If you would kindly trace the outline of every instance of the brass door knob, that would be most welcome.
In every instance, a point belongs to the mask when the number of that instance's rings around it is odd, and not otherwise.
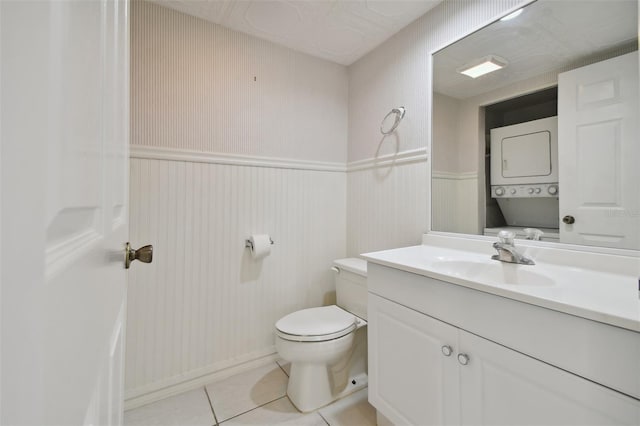
[[[563,217],[562,221],[566,224],[571,224],[575,223],[575,219],[574,217],[570,215],[567,215]]]
[[[129,269],[131,262],[135,260],[138,260],[144,263],[151,263],[153,258],[153,245],[148,245],[144,246],[136,250],[131,247],[128,241],[125,248],[125,268]]]

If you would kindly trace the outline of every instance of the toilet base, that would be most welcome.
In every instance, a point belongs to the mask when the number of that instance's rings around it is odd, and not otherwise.
[[[287,390],[287,395],[295,407],[300,411],[304,413],[311,412],[316,410],[368,386],[368,377],[367,373],[363,372],[351,378],[342,391],[334,395],[329,391],[331,388],[328,382],[322,383],[318,383],[317,386],[304,386],[299,383],[308,383],[304,380],[294,381],[290,380]],[[318,370],[307,377],[318,377]],[[305,373],[295,376],[296,377],[305,377]],[[326,366],[320,365],[324,371],[326,372]],[[325,378],[328,375],[324,374]]]
[[[301,412],[309,412],[318,409],[367,386],[368,382],[366,352],[366,326],[355,331],[355,340],[347,353],[329,363],[323,362],[300,362],[292,361],[287,393],[294,406]]]

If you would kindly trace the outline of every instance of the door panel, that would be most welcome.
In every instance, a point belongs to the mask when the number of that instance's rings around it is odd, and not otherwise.
[[[2,293],[12,299],[2,299],[2,424],[122,424],[122,365],[126,286],[123,245],[127,240],[128,128],[128,2],[102,0],[85,2],[0,2],[2,58]]]
[[[469,354],[470,362],[460,368],[462,425],[564,425],[640,425],[640,401],[631,398],[592,382],[469,333],[460,330],[460,351]]]
[[[368,316],[370,332],[368,336],[369,350],[369,399],[381,413],[395,424],[434,425],[459,424],[457,366],[454,355],[457,344],[457,330],[451,326],[387,300],[369,293],[369,307]],[[442,347],[446,345],[451,346],[452,354],[448,357],[443,355]]]
[[[640,249],[640,193],[636,185],[640,180],[640,145],[638,141],[638,52],[633,52],[625,55],[560,74],[558,108],[559,113],[560,217],[568,215],[575,217],[575,224],[560,224],[560,242],[632,249]]]

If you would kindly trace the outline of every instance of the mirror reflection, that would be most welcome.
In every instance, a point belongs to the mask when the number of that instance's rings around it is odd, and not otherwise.
[[[539,0],[441,50],[433,55],[432,180],[432,230],[438,231],[495,236],[502,228],[514,231],[518,238],[630,249],[640,249],[640,142],[638,132],[638,6],[636,0],[588,1]]]

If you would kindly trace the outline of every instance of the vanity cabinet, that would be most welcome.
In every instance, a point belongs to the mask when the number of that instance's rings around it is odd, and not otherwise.
[[[475,329],[472,333],[462,327],[466,320],[456,321],[456,312],[473,311],[465,298],[446,292],[447,288],[458,286],[369,263],[369,274],[369,401],[388,419],[396,425],[456,425],[460,424],[495,425],[640,425],[640,400],[553,365],[554,359],[540,359],[483,337],[482,330]],[[421,307],[416,293],[424,289],[436,311],[450,312],[439,317]],[[597,351],[590,360],[590,368],[614,369],[618,367],[600,363]],[[638,374],[640,361],[635,359],[626,374]],[[505,326],[518,330],[519,317],[515,317]],[[574,359],[591,358],[589,354],[574,353]],[[531,335],[538,345],[553,344]],[[484,306],[486,315],[491,316],[493,306]],[[496,340],[510,342],[507,332],[504,338],[497,336]],[[454,291],[475,291],[454,287]],[[631,337],[639,338],[640,334],[632,332]],[[486,295],[503,301],[508,299]],[[637,348],[627,346],[632,353]],[[640,375],[631,380],[640,381]]]

